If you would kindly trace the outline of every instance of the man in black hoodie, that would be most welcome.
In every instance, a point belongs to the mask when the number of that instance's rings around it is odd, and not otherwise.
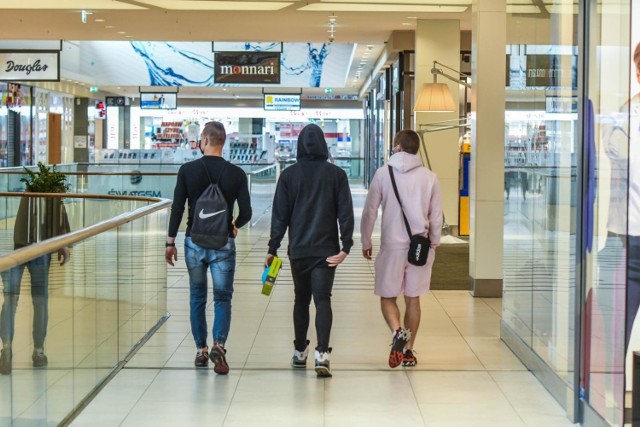
[[[353,244],[354,215],[350,190],[346,173],[340,168],[327,162],[329,155],[326,141],[320,127],[313,123],[304,127],[299,135],[297,143],[297,163],[284,170],[279,178],[273,203],[271,229],[268,253],[265,264],[270,265],[287,230],[289,241],[288,253],[294,284],[295,295],[294,312],[295,349],[291,364],[293,368],[305,369],[309,348],[307,334],[310,321],[309,308],[312,296],[316,307],[315,323],[318,342],[315,353],[315,369],[318,376],[326,377],[331,376],[329,357],[331,352],[329,342],[332,323],[331,294],[336,268],[347,256]]]

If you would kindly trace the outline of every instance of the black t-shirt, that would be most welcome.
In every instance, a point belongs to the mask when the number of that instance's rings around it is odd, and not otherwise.
[[[180,167],[175,188],[168,232],[168,237],[176,237],[184,212],[185,202],[188,201],[188,215],[186,236],[190,236],[190,230],[193,218],[193,208],[198,198],[210,184],[207,171],[213,182],[218,184],[231,210],[237,200],[239,211],[238,216],[235,220],[236,227],[240,228],[250,221],[252,214],[247,176],[244,171],[239,167],[230,163],[218,156],[204,156],[201,158],[187,163]],[[231,237],[233,230],[231,216],[230,215],[229,231]],[[222,177],[219,175],[225,165]]]

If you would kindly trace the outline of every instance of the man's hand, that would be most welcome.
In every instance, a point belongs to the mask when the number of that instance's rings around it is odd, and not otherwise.
[[[70,258],[70,252],[68,247],[63,247],[57,251],[58,255],[57,259],[60,264],[60,266],[62,266],[68,262]]]
[[[165,259],[166,261],[169,265],[174,266],[174,261],[178,261],[177,252],[177,248],[174,246],[170,247],[167,247],[165,251]]]
[[[238,232],[238,228],[234,225],[236,224],[233,224],[233,234],[234,238],[237,237]]]
[[[327,264],[328,262],[329,267],[336,267],[343,262],[346,258],[348,254],[346,252],[342,251],[340,253],[330,257],[326,258]]]
[[[372,258],[372,248],[367,248],[369,249],[363,249],[362,252],[364,258],[368,260],[371,260]]]
[[[271,265],[272,262],[275,257],[275,255],[271,254],[267,254],[267,255],[264,262],[264,266],[265,268]]]

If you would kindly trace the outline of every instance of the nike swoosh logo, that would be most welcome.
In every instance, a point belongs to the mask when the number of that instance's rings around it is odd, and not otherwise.
[[[202,209],[199,213],[199,218],[204,219],[206,219],[224,212],[226,212],[226,210],[221,210],[217,212],[209,213],[211,214],[206,214],[204,213],[204,209]]]

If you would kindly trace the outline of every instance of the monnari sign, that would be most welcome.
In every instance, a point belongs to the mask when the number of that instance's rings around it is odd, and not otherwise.
[[[22,52],[10,51],[0,51],[0,81],[59,81],[60,77],[59,56],[59,51],[26,51]]]
[[[214,59],[214,82],[224,84],[280,84],[280,52],[216,52]]]

